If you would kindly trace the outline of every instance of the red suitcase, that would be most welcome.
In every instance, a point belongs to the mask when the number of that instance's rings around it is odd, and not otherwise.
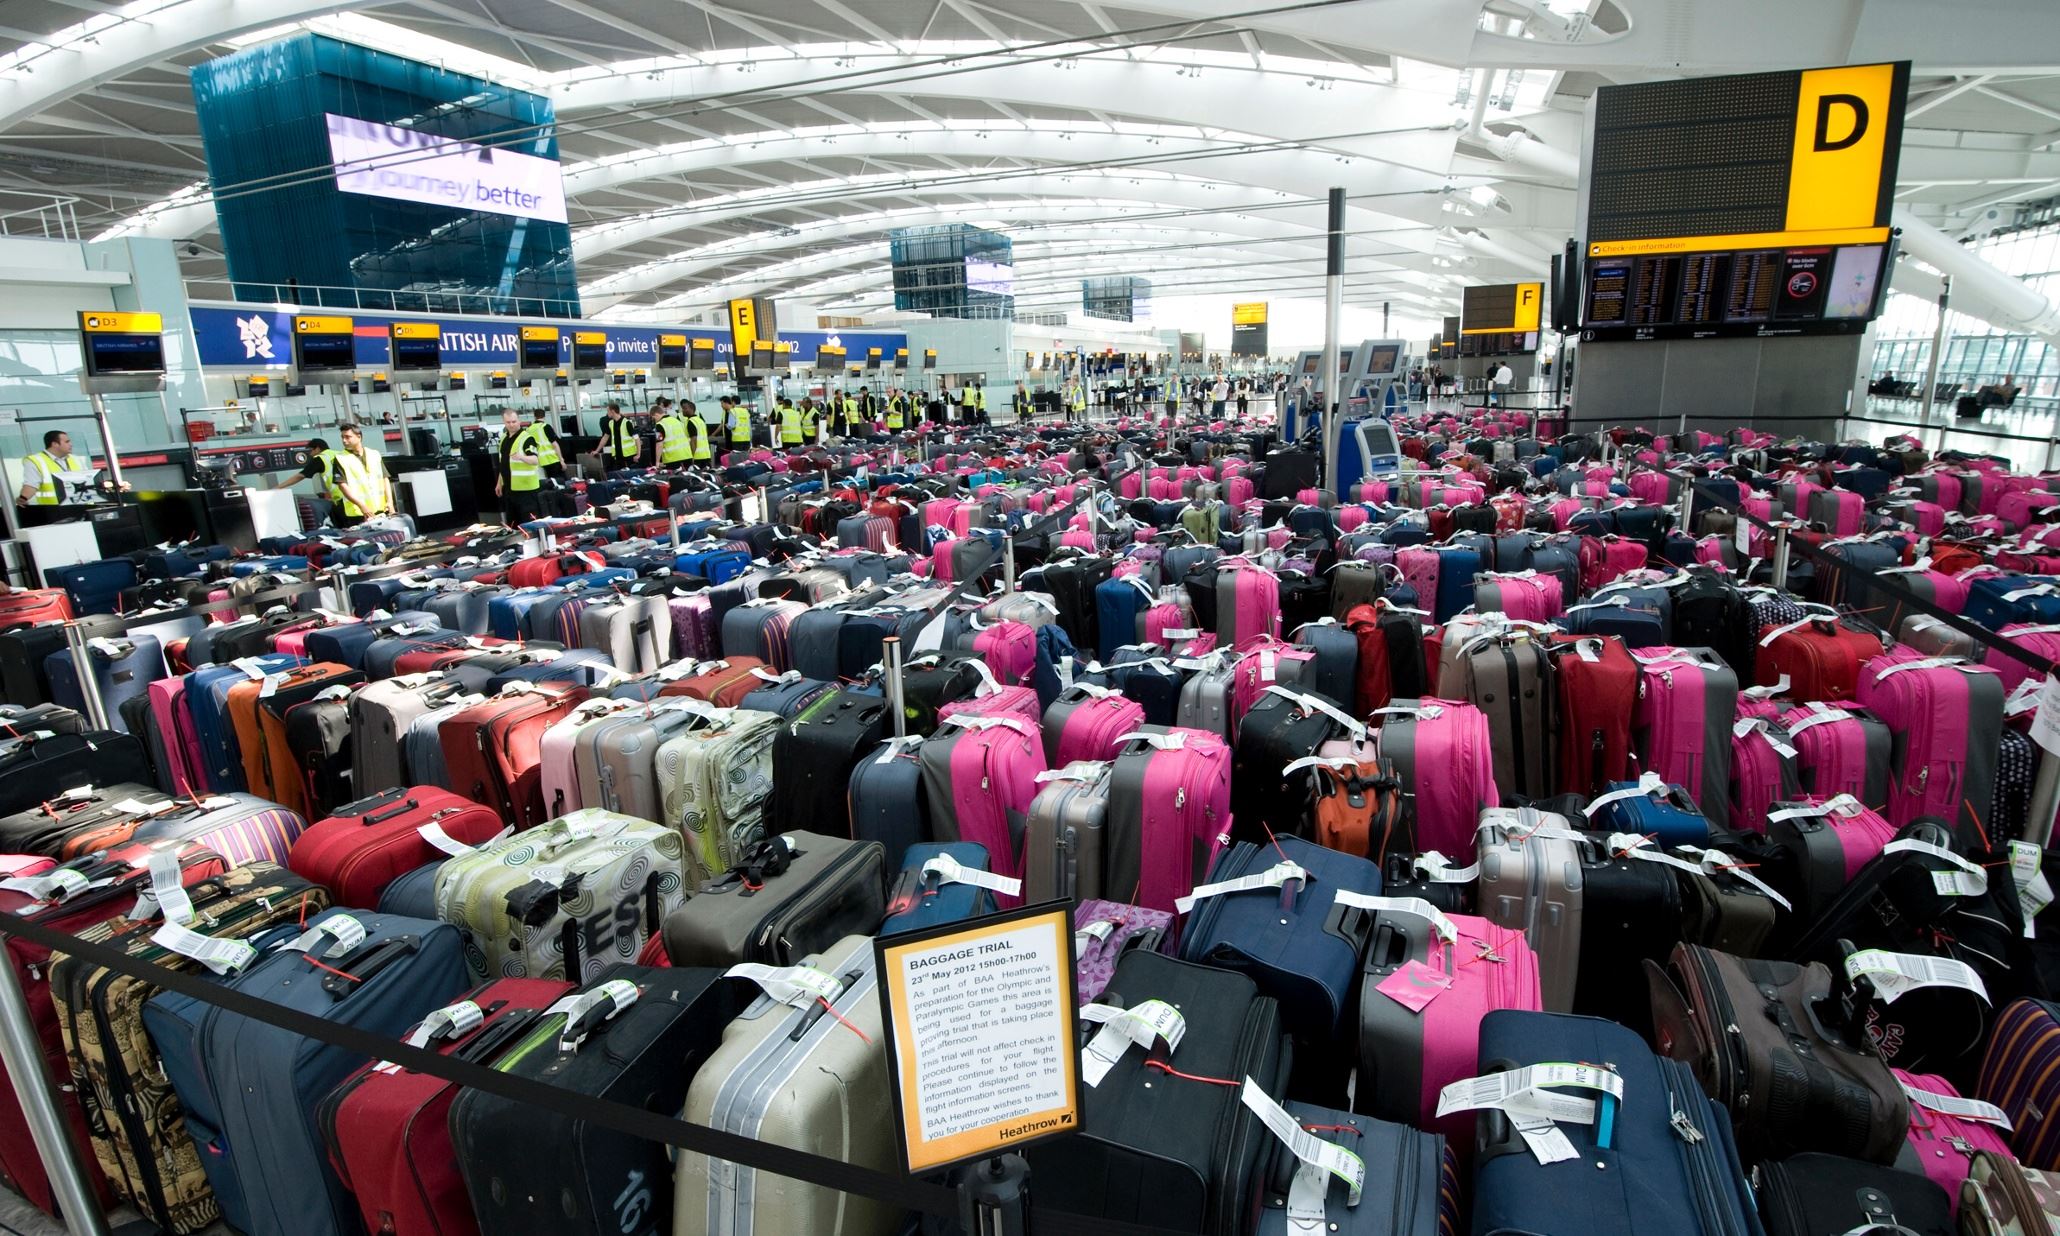
[[[1801,623],[1772,628],[1761,635],[1754,660],[1758,686],[1774,686],[1785,675],[1790,683],[1785,694],[1796,702],[1851,700],[1856,694],[1860,666],[1883,652],[1881,639],[1826,616],[1814,615]]]
[[[44,622],[67,621],[75,618],[68,593],[61,589],[19,590],[0,596],[0,630]]]
[[[716,661],[692,665],[693,673],[667,680],[660,690],[661,696],[685,696],[723,707],[738,707],[744,697],[765,684],[767,680],[758,674],[759,670],[771,671],[766,662],[754,656],[735,655]],[[665,678],[667,671],[661,671],[660,678]]]
[[[1631,779],[1631,718],[1638,696],[1639,666],[1618,636],[1551,636],[1552,661],[1562,720],[1558,749],[1558,790],[1590,797],[1602,793],[1609,783]]]
[[[438,736],[445,758],[449,786],[462,796],[495,809],[517,832],[544,822],[540,779],[541,737],[544,730],[587,698],[587,689],[569,684],[524,684],[525,689],[465,708],[440,722]]]
[[[390,1236],[478,1236],[479,1226],[458,1166],[447,1115],[459,1088],[443,1079],[376,1062],[362,1067],[323,1099],[317,1114],[332,1165],[358,1202],[367,1230]],[[570,982],[506,977],[486,983],[460,1002],[433,1014],[407,1036],[407,1041],[490,1067],[525,1036],[546,1009],[575,988]]]
[[[499,835],[506,826],[495,810],[434,786],[392,788],[338,808],[334,814],[314,824],[294,842],[287,866],[304,879],[327,888],[338,906],[373,909],[392,880],[453,852],[432,839],[432,832],[464,847],[475,847]]]

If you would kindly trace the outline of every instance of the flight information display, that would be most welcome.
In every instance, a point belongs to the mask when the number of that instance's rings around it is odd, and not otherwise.
[[[1516,355],[1537,351],[1545,291],[1542,280],[1523,283],[1466,287],[1463,291],[1459,355],[1470,357]]]
[[[1655,253],[1588,259],[1581,327],[1585,339],[1609,340],[1842,333],[1859,332],[1879,311],[1893,254],[1893,243],[1680,253]]]

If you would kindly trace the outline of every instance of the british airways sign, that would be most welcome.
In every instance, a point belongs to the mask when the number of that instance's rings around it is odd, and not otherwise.
[[[202,368],[238,372],[287,367],[292,357],[292,310],[252,305],[194,305],[189,312],[199,362]],[[395,321],[434,322],[440,327],[442,364],[451,368],[516,368],[523,322],[515,319],[463,318],[405,314],[350,312],[356,329],[355,360],[360,367],[375,370],[389,365],[388,327]],[[623,368],[650,367],[656,363],[660,329],[584,322],[529,322],[560,327],[560,363],[570,365],[573,330],[601,330],[607,335],[607,364]],[[896,350],[909,346],[902,332],[782,331],[779,339],[792,344],[795,364],[810,364],[821,345],[843,346],[852,362],[862,362],[871,348],[881,348],[884,362],[891,364]],[[726,328],[686,326],[664,328],[664,333],[715,338],[718,358],[731,351]]]

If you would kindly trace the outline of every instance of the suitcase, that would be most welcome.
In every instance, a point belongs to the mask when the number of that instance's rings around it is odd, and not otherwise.
[[[872,939],[854,934],[830,942],[804,960],[820,972],[835,976],[840,990],[828,1000],[830,1016],[814,1001],[795,1006],[762,995],[735,1017],[718,1022],[722,1039],[696,1073],[685,1097],[683,1117],[693,1123],[843,1161],[877,1172],[896,1172],[894,1113]],[[892,1236],[905,1226],[904,1213],[884,1203],[738,1164],[717,1163],[689,1149],[680,1152],[670,1221],[672,1236],[785,1236],[789,1233],[833,1233],[837,1236]],[[536,1236],[563,1229],[538,1226]]]
[[[910,846],[930,838],[934,831],[928,818],[928,801],[922,791],[921,759],[916,749],[924,741],[919,736],[883,741],[875,750],[864,755],[852,769],[847,789],[853,840],[879,842],[890,852],[906,852]]]
[[[1445,1087],[1476,1074],[1482,1018],[1496,1009],[1539,1011],[1541,995],[1538,961],[1520,932],[1470,915],[1432,917],[1422,912],[1429,907],[1405,903],[1373,912],[1364,962],[1359,975],[1357,1026],[1353,1033],[1358,1072],[1355,1093],[1355,1111],[1442,1134],[1462,1157],[1471,1157],[1473,1120],[1470,1111],[1439,1115],[1439,1096]],[[1418,1004],[1422,987],[1443,981],[1435,999]]]
[[[1814,796],[1802,802],[1777,802],[1767,816],[1766,837],[1786,857],[1785,870],[1771,870],[1765,877],[1793,901],[1796,922],[1813,923],[1828,911],[1842,889],[1860,877],[1867,864],[1878,858],[1897,832],[1891,823],[1850,796],[1831,797]]]
[[[1911,1105],[1911,1124],[1897,1166],[1905,1170],[1920,1170],[1942,1189],[1957,1215],[1972,1159],[1987,1153],[2015,1163],[2006,1136],[2009,1131],[2008,1117],[1998,1108],[1964,1098],[1946,1077],[1892,1070]]]
[[[748,847],[731,869],[700,887],[691,900],[668,915],[663,926],[666,953],[675,966],[732,965],[746,961],[786,967],[848,935],[875,932],[885,913],[885,854],[879,843],[851,841],[800,831],[766,837]]]
[[[132,736],[108,730],[91,730],[79,733],[54,733],[38,730],[0,742],[0,816],[12,815],[39,805],[62,792],[83,786],[122,783],[147,784],[151,778],[149,759],[141,742]]]
[[[1995,673],[1949,659],[1923,657],[1902,648],[1870,661],[1861,673],[1857,702],[1881,718],[1894,735],[1891,781],[1885,815],[1899,827],[1923,817],[1952,822],[1959,837],[1976,837],[1982,830],[1974,816],[1991,801],[2002,718],[2002,689]]]
[[[404,738],[415,720],[439,705],[451,702],[466,693],[462,684],[439,674],[405,676],[367,684],[351,695],[348,714],[352,739],[351,771],[354,790],[365,796],[410,785]]]
[[[886,917],[877,934],[884,936],[939,926],[993,913],[996,907],[991,891],[981,884],[953,878],[958,872],[987,873],[990,865],[985,848],[972,843],[929,843],[913,845],[903,856],[898,873],[893,879],[887,892]]]
[[[124,732],[130,732],[118,717],[122,702],[145,693],[149,684],[168,675],[162,648],[157,636],[140,633],[130,636],[105,636],[89,639],[87,656],[111,727]],[[61,647],[44,657],[42,672],[49,688],[48,702],[84,712],[85,698],[80,674],[70,649]]]
[[[1402,1125],[1290,1100],[1284,1107],[1295,1124],[1344,1149],[1367,1167],[1357,1203],[1352,1204],[1348,1187],[1324,1170],[1307,1165],[1277,1140],[1270,1165],[1262,1162],[1261,1184],[1254,1197],[1253,1236],[1297,1236],[1312,1232],[1332,1232],[1347,1236],[1436,1236],[1440,1232],[1446,1146],[1443,1138]]]
[[[1109,983],[1118,960],[1130,951],[1164,952],[1174,939],[1175,917],[1171,913],[1105,900],[1078,900],[1074,914],[1074,945],[1078,997],[1082,1004],[1097,1001]]]
[[[1716,821],[1730,819],[1731,727],[1736,716],[1738,684],[1735,672],[1709,649],[1672,648],[1653,650],[1640,657],[1641,676],[1637,703],[1633,715],[1633,742],[1643,770],[1657,775],[1667,783],[1682,785],[1706,818]]]
[[[1231,791],[1233,780],[1231,748],[1211,733],[1174,729],[1160,733],[1147,728],[1133,736],[1117,754],[1111,768],[1102,873],[1104,895],[1125,896],[1135,904],[1168,912],[1207,877],[1232,834]]]
[[[2060,1170],[2060,1124],[2047,1116],[2060,1106],[2060,1042],[2060,1006],[2045,1000],[2021,999],[2007,1004],[1998,1016],[1982,1062],[1974,1093],[1981,1099],[2002,1108],[2013,1124],[2012,1147],[2026,1166],[2043,1171]]]
[[[1359,958],[1366,946],[1374,920],[1367,908],[1346,898],[1376,898],[1382,889],[1380,868],[1365,858],[1335,852],[1294,836],[1264,846],[1240,842],[1221,854],[1204,884],[1175,904],[1186,916],[1180,954],[1187,961],[1245,974],[1279,1004],[1281,1023],[1294,1042],[1294,1068],[1289,1092],[1312,1101],[1344,1097],[1353,1048],[1345,1020],[1353,1008]],[[1290,863],[1306,875],[1251,890],[1207,893],[1208,888],[1263,874]]]
[[[832,835],[852,835],[848,792],[853,770],[866,755],[877,748],[889,722],[887,706],[882,697],[841,690],[826,693],[781,726],[773,742],[772,761],[776,771],[768,827],[775,831],[810,829]]]
[[[1768,1236],[1813,1236],[1818,1233],[1891,1231],[1903,1236],[1953,1236],[1957,1232],[1950,1199],[1944,1191],[1920,1173],[1826,1153],[1800,1153],[1788,1158],[1759,1165],[1760,1199]]]
[[[1470,637],[1456,650],[1448,638],[1443,652],[1448,661],[1440,670],[1438,695],[1472,704],[1488,720],[1490,748],[1499,801],[1546,797],[1557,761],[1553,749],[1555,701],[1551,659],[1546,646],[1533,638],[1511,634],[1486,634]]]
[[[1144,710],[1137,702],[1107,688],[1078,684],[1065,689],[1043,713],[1041,730],[1048,766],[1056,769],[1077,761],[1108,761],[1122,745],[1122,738],[1144,724]],[[1188,690],[1184,687],[1182,699],[1185,705]]]
[[[1631,718],[1635,705],[1639,676],[1638,665],[1620,639],[1606,637],[1554,636],[1550,645],[1558,724],[1556,791],[1590,796],[1602,793],[1608,783],[1630,779]]]
[[[1571,1162],[1540,1163],[1503,1112],[1490,1109],[1477,1115],[1479,1155],[1474,1175],[1473,1228],[1475,1232],[1585,1233],[1678,1233],[1687,1236],[1757,1236],[1754,1202],[1725,1111],[1702,1094],[1688,1068],[1653,1053],[1633,1031],[1597,1018],[1498,1010],[1482,1019],[1479,1067],[1484,1075],[1555,1062],[1598,1062],[1622,1078],[1624,1096],[1615,1106],[1608,1146],[1599,1145],[1600,1125],[1559,1122],[1555,1126],[1576,1152]],[[1595,1098],[1586,1091],[1554,1091]]]
[[[1116,1058],[1083,1094],[1083,1129],[1075,1136],[1031,1145],[1024,1152],[1039,1186],[1039,1203],[1063,1212],[1212,1236],[1237,1236],[1244,1231],[1273,1138],[1240,1099],[1240,1088],[1173,1078],[1154,1064],[1202,1079],[1250,1080],[1269,1095],[1280,1095],[1291,1063],[1278,1006],[1246,976],[1195,965],[1139,949],[1123,953],[1101,1002],[1116,1008],[1136,1008],[1154,999],[1186,1012],[1186,1028],[1176,1056],[1142,1050],[1111,1051],[1106,1040],[1090,1046],[1082,1061],[1091,1074],[1109,1054]]]
[[[1677,948],[1665,967],[1647,962],[1657,1046],[1672,1058],[1692,1065],[1705,1091],[1732,1113],[1741,1150],[1750,1159],[1776,1158],[1811,1147],[1887,1165],[1901,1149],[1909,1118],[1908,1102],[1888,1067],[1862,1037],[1849,1032],[1834,1001],[1831,973],[1822,965],[1744,959],[1685,943]]]
[[[582,809],[522,833],[487,843],[441,864],[436,881],[437,918],[466,929],[468,961],[480,975],[590,981],[612,963],[633,958],[671,910],[683,901],[682,842],[677,830],[599,809]]]
[[[671,1177],[673,1151],[665,1145],[467,1088],[451,1104],[449,1127],[457,1164],[482,1236],[662,1236],[674,1229]],[[746,1007],[750,986],[712,970],[610,965],[561,1011],[540,1016],[499,1059],[496,1070],[597,1100],[673,1115],[687,1099],[690,1082],[712,1057],[725,1026]]]
[[[585,700],[585,688],[550,684],[542,684],[462,708],[436,722],[449,787],[460,795],[494,808],[518,832],[543,822],[539,767],[541,735],[551,724]],[[419,774],[419,764],[411,758],[411,770]]]
[[[1040,775],[1040,787],[1027,813],[1023,849],[1025,903],[1033,903],[1059,899],[1095,899],[1105,896],[1104,878],[1110,789],[1110,764],[1102,761],[1075,761]]]
[[[1604,793],[1591,801],[1585,811],[1593,828],[1651,838],[1652,842],[1662,848],[1690,845],[1705,846],[1710,838],[1711,824],[1682,785],[1662,783],[1657,777],[1649,774],[1636,781],[1610,784]]]
[[[315,1114],[319,1100],[365,1060],[358,1054],[167,991],[148,1000],[142,1017],[180,1101],[226,1222],[254,1236],[347,1236],[358,1231],[358,1209],[329,1164]],[[334,910],[308,915],[305,933],[278,933],[227,985],[239,993],[376,1035],[394,1037],[469,987],[459,931],[447,924]],[[305,951],[284,946],[305,942]]]
[[[1784,712],[1779,720],[1797,751],[1796,767],[1801,789],[1808,795],[1827,799],[1845,793],[1868,805],[1887,803],[1894,737],[1881,719],[1853,704],[1839,707],[1812,703]]]
[[[78,957],[58,953],[50,959],[48,992],[64,1036],[67,1083],[75,1079],[90,1109],[101,1117],[92,1125],[91,1157],[118,1193],[163,1230],[184,1234],[207,1228],[220,1215],[202,1172],[200,1156],[208,1147],[198,1146],[182,1121],[180,1107],[141,1020],[145,1002],[160,989],[156,984],[103,968]],[[328,903],[323,891],[273,865],[254,863],[186,885],[197,929],[214,938],[245,940],[323,909]],[[151,937],[162,921],[119,918],[79,930],[79,938],[185,973],[204,972],[198,963],[157,945]]]
[[[1018,716],[985,716],[966,713],[951,717],[920,747],[924,791],[932,824],[941,833],[937,840],[974,841],[988,847],[996,873],[1018,879],[1022,872],[1021,823],[1037,791],[1036,775],[1047,770],[1036,726]],[[999,900],[1005,909],[1020,904],[1018,899],[1004,894]]]
[[[2060,1223],[2060,1178],[2022,1166],[2005,1153],[1977,1152],[1969,1163],[1967,1179],[1959,1196],[1960,1232],[1965,1236],[2044,1236],[2038,1225],[2042,1218],[2048,1232]]]
[[[1481,711],[1464,702],[1435,699],[1398,699],[1375,714],[1382,718],[1379,749],[1393,762],[1406,794],[1414,803],[1417,845],[1438,852],[1459,865],[1471,865],[1476,855],[1476,830],[1482,811],[1499,806],[1501,800],[1495,777],[1488,719]]]
[[[1303,762],[1329,742],[1343,735],[1362,738],[1366,727],[1329,703],[1281,685],[1263,687],[1256,701],[1238,722],[1230,805],[1238,840],[1263,841],[1268,835],[1300,835],[1308,830],[1307,807],[1314,789],[1314,775]],[[1239,669],[1249,668],[1250,658]]]
[[[1757,641],[1754,663],[1757,684],[1770,687],[1786,678],[1788,685],[1785,694],[1798,702],[1851,700],[1856,692],[1862,664],[1883,652],[1880,638],[1828,617],[1813,614],[1800,625],[1786,624],[1766,630]]]
[[[394,880],[442,857],[495,840],[505,830],[500,817],[493,810],[434,787],[420,786],[384,790],[343,806],[311,827],[294,842],[288,865],[298,876],[329,890],[337,906],[370,909],[379,905],[382,893]]]
[[[460,1088],[442,1079],[397,1066],[375,1064],[362,1067],[323,1099],[317,1114],[330,1160],[357,1203],[367,1231],[404,1236],[478,1236],[479,1227],[459,1169],[448,1117]],[[439,1054],[486,1066],[498,1064],[555,1002],[575,989],[571,984],[537,979],[496,979],[468,993],[465,1000],[435,1011],[407,1036]]]
[[[414,918],[434,918],[436,913],[435,884],[437,874],[445,859],[438,859],[399,876],[382,891],[376,908],[379,913]]]
[[[657,764],[657,751],[673,736],[702,722],[691,701],[677,700],[632,707],[596,718],[572,734],[573,762],[580,805],[652,822],[665,822]],[[539,792],[542,788],[542,749],[539,745]]]
[[[773,714],[725,708],[705,717],[704,724],[676,732],[657,752],[656,767],[661,796],[661,821],[681,834],[685,843],[685,872],[689,889],[698,888],[730,869],[763,832],[774,785],[773,750],[782,721]]]
[[[188,799],[168,802],[151,795],[146,811],[133,811],[133,796],[122,795],[131,809],[107,820],[95,835],[76,835],[69,839],[56,857],[68,859],[133,843],[154,846],[175,842],[201,846],[236,863],[265,863],[283,865],[293,844],[306,828],[305,818],[274,803],[248,795],[220,795],[197,801]]]

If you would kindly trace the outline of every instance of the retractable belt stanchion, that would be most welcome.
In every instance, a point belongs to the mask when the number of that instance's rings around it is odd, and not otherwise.
[[[882,639],[882,652],[885,675],[885,697],[892,723],[893,736],[898,739],[907,736],[907,719],[904,690],[904,664],[900,636],[887,636]]]
[[[993,1158],[961,1170],[959,1181],[960,1219],[967,1236],[1028,1236],[1030,1231],[1029,1214],[1030,1181],[1027,1162],[1021,1154],[1010,1153]]]

